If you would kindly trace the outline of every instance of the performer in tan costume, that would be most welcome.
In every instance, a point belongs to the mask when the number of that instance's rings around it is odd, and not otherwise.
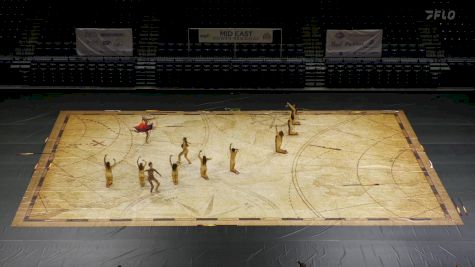
[[[295,125],[300,125],[300,122],[297,121],[297,112],[296,105],[293,105],[288,102],[287,102],[286,106],[288,106],[291,110],[291,114],[292,124]]]
[[[287,150],[280,149],[283,141],[283,137],[284,135],[283,131],[278,131],[276,125],[275,130],[276,128],[275,145],[275,149],[277,153],[287,154],[288,153]]]
[[[113,179],[112,168],[115,167],[116,163],[116,161],[114,158],[114,164],[110,165],[112,164],[110,162],[106,160],[107,154],[104,157],[105,172],[106,180],[106,187],[109,188],[113,183]]]
[[[236,157],[239,150],[236,148],[232,148],[232,142],[229,147],[230,153],[230,171],[236,174],[240,174],[238,173],[240,172],[235,169],[236,161]]]
[[[191,162],[188,157],[188,152],[189,152],[188,148],[190,143],[188,142],[186,137],[183,137],[183,142],[181,146],[182,148],[182,152],[179,153],[178,158],[178,162],[176,163],[180,164],[181,162],[181,156],[183,155],[190,165],[191,163]]]
[[[172,180],[175,185],[178,185],[178,163],[176,162],[177,163],[172,163],[172,155],[170,155],[169,160],[170,165],[172,169]]]
[[[211,160],[211,158],[207,158],[205,155],[201,156],[202,151],[200,149],[198,156],[198,157],[200,160],[201,161],[200,172],[201,177],[207,180],[209,179],[209,178],[207,174],[207,165],[206,165],[208,160]]]
[[[292,124],[292,119],[289,119],[287,123],[288,127],[288,135],[298,135],[298,133],[294,131],[293,122]]]

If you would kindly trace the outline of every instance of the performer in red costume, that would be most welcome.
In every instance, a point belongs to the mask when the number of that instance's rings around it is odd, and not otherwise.
[[[150,132],[153,128],[153,123],[149,123],[150,120],[154,118],[148,118],[144,116],[142,116],[142,120],[139,125],[135,126],[134,128],[136,132],[140,133],[145,132],[146,134],[146,138],[145,142],[148,143],[149,143]]]

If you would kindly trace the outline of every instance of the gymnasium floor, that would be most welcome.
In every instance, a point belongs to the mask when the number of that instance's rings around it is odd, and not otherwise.
[[[0,181],[0,206],[2,231],[0,235],[0,266],[187,266],[298,266],[297,261],[305,262],[309,266],[453,266],[473,266],[475,262],[475,224],[471,213],[461,216],[464,225],[438,226],[339,226],[332,225],[312,226],[228,226],[206,227],[201,226],[161,227],[25,228],[11,227],[13,219],[29,183],[40,155],[20,156],[22,152],[41,152],[46,138],[52,130],[60,110],[174,110],[193,111],[197,110],[220,111],[238,108],[242,110],[283,110],[287,101],[295,103],[304,110],[404,110],[407,117],[450,197],[462,200],[469,212],[474,205],[475,179],[475,108],[464,95],[397,94],[391,93],[368,94],[324,93],[262,94],[130,94],[77,93],[73,95],[56,95],[24,97],[19,99],[9,99],[0,104],[0,144],[2,173]],[[244,157],[238,165],[245,175],[246,170]],[[151,138],[152,142],[159,140],[154,131]],[[331,147],[331,143],[315,145]],[[296,127],[296,131],[306,132]],[[168,176],[170,171],[162,171]],[[176,146],[179,152],[179,139]]]

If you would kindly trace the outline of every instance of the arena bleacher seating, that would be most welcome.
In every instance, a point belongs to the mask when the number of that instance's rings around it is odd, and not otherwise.
[[[475,43],[474,24],[463,2],[426,0],[412,7],[403,3],[384,4],[372,1],[381,11],[375,13],[362,4],[347,0],[332,1],[323,0],[315,8],[298,1],[289,6],[268,1],[258,2],[247,0],[202,0],[191,2],[176,2],[169,6],[158,6],[147,0],[63,1],[55,0],[33,1],[21,0],[0,0],[0,85],[133,87],[137,86],[218,88],[223,87],[296,87],[315,86],[351,88],[384,87],[416,87],[473,86],[474,65],[473,60]],[[88,27],[105,28],[133,28],[133,57],[81,57],[77,55],[75,29]],[[325,58],[326,29],[383,29],[382,58],[356,58]],[[196,28],[223,28],[228,27],[255,28],[274,28],[273,43],[252,44],[214,43],[199,43]],[[454,9],[458,16],[452,20],[426,20],[424,10],[433,8]]]

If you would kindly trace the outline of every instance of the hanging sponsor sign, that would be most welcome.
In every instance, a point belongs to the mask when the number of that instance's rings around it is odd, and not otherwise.
[[[76,28],[76,46],[77,54],[81,56],[133,56],[133,49],[132,28]]]
[[[273,29],[257,28],[198,28],[199,34],[199,42],[202,43],[273,43]]]
[[[382,30],[327,30],[326,39],[326,57],[381,57],[382,51]]]

